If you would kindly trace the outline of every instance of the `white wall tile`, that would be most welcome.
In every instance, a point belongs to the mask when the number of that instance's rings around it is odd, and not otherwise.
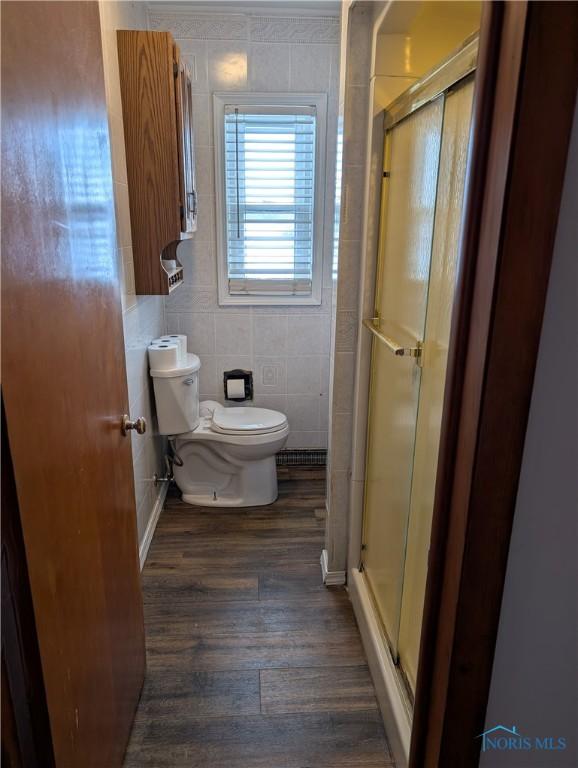
[[[288,337],[287,354],[291,356],[318,354],[329,354],[329,341],[330,321],[329,317],[321,316],[313,316],[305,317],[295,317],[291,319],[291,328]]]
[[[195,149],[198,153],[200,147],[209,147],[213,145],[212,130],[212,99],[209,94],[199,93],[195,93],[192,98],[193,112],[193,122]]]
[[[327,448],[327,431],[298,431],[290,431],[286,445],[286,449],[323,449]]]
[[[198,241],[195,237],[182,242],[178,247],[177,252],[177,257],[183,266],[184,272],[184,281],[192,287],[197,287],[204,288],[209,287],[214,288],[216,284],[215,244],[208,242]]]
[[[260,394],[285,394],[287,391],[287,360],[283,357],[255,357],[254,364],[254,392]]]
[[[354,14],[350,14],[350,20],[348,28],[348,52],[346,73],[347,77],[347,85],[367,85],[370,77],[371,45],[371,25],[368,20],[372,13],[371,4],[367,4],[367,8],[357,7]]]
[[[179,45],[182,57],[187,63],[191,71],[192,79],[192,90],[196,93],[208,93],[209,89],[208,76],[208,56],[207,41],[203,40],[196,40],[184,39],[179,41]]]
[[[286,414],[287,410],[287,396],[283,394],[271,394],[255,393],[254,402],[255,407],[268,408],[266,409],[276,410],[282,413]]]
[[[287,359],[287,390],[288,394],[295,395],[305,394],[310,395],[321,395],[321,356],[314,356],[292,357]]]
[[[289,44],[253,43],[250,48],[249,59],[249,89],[256,92],[263,91],[276,91],[283,92],[289,90],[290,57],[290,48]]]
[[[247,68],[248,54],[247,45],[241,41],[210,41],[208,48],[208,68],[209,88],[210,92],[219,91],[245,90],[247,86]]]
[[[321,359],[321,392],[324,394],[328,394],[330,391],[330,376],[331,356],[323,356]]]
[[[331,438],[332,466],[333,470],[349,470],[351,461],[352,429],[352,413],[340,414],[333,412],[332,417],[332,426],[333,426]]]
[[[330,411],[329,407],[330,403],[330,398],[329,394],[325,393],[320,396],[320,417],[319,426],[322,431],[329,431],[329,419]]]
[[[197,192],[200,196],[214,198],[215,194],[214,172],[215,166],[214,152],[210,147],[205,147],[195,153],[195,167]],[[195,233],[193,239],[198,239],[198,233]]]
[[[214,243],[216,239],[215,220],[215,200],[212,196],[199,195],[197,200],[198,204],[198,214],[197,229],[195,236],[199,242],[209,242]]]
[[[330,84],[331,50],[325,45],[318,45],[312,44],[306,45],[291,45],[290,72],[290,87],[292,91],[318,92],[329,92]]]
[[[222,380],[217,378],[216,360],[213,356],[201,354],[201,367],[199,373],[199,392],[202,399],[207,398],[207,396],[218,391]]]
[[[351,352],[337,352],[335,358],[335,370],[333,395],[333,407],[336,413],[341,413],[352,412],[353,406],[353,398],[355,375],[355,354]]]
[[[288,321],[287,316],[282,315],[278,316],[253,316],[253,337],[254,351],[256,355],[265,356],[284,356],[287,351]]]
[[[244,355],[252,355],[251,330],[251,317],[244,315],[231,314],[229,315],[217,315],[215,325],[216,341],[215,350],[218,355],[229,355],[233,354]]]
[[[348,165],[361,165],[365,163],[366,142],[369,111],[369,85],[364,86],[352,86],[347,89],[344,126],[344,152]]]
[[[215,342],[215,317],[213,313],[184,313],[179,315],[179,333],[186,333],[188,352],[199,355],[212,355],[216,353]]]
[[[320,399],[319,395],[287,395],[287,416],[291,430],[302,431],[313,431],[319,429],[319,421]]]
[[[344,165],[342,184],[340,239],[361,241],[362,229],[362,211],[364,196],[364,186],[365,172],[363,166],[350,166]]]
[[[165,299],[166,312],[214,312],[217,308],[217,296],[215,287],[204,287],[198,288],[187,283],[182,285]]]
[[[179,313],[166,312],[165,316],[166,334],[176,333],[180,333],[179,323],[180,315]]]
[[[359,290],[361,267],[361,258],[362,244],[358,241],[349,241],[341,240],[339,246],[339,279],[337,287],[337,304],[340,310],[356,310],[359,304]]]
[[[344,570],[347,566],[346,556],[348,531],[347,529],[349,502],[349,473],[345,471],[336,471],[331,474],[329,483],[331,503],[328,507],[328,524],[326,528],[326,544],[329,559],[335,569]]]

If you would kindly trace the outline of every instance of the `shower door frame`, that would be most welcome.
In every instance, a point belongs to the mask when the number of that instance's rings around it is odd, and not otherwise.
[[[443,98],[438,163],[441,161],[446,103],[448,95],[472,79],[476,71],[479,47],[479,32],[475,32],[464,41],[460,48],[447,59],[399,96],[385,109],[383,126],[384,136],[383,167],[389,169],[391,165],[392,130],[399,126],[403,121],[431,105],[439,98]],[[367,545],[368,457],[371,440],[371,432],[369,425],[371,421],[374,389],[375,341],[385,344],[394,355],[409,356],[414,358],[417,366],[421,367],[427,316],[427,303],[429,299],[429,283],[426,292],[426,306],[423,331],[420,337],[416,339],[414,348],[402,348],[379,330],[380,319],[377,307],[382,287],[384,264],[388,254],[385,248],[385,232],[387,228],[387,201],[390,195],[389,174],[384,170],[381,198],[381,212],[378,238],[379,242],[375,278],[374,317],[362,319],[362,325],[373,335],[370,357],[370,369],[369,400],[367,417],[368,425],[365,452],[365,476],[363,500],[362,535],[362,548],[359,570],[367,575],[367,564],[363,555]],[[379,622],[391,656],[403,679],[406,692],[410,690],[398,660],[398,638],[391,636],[387,629],[385,619],[380,613],[377,603],[377,596],[369,582],[368,587],[375,610],[379,617]],[[436,200],[433,211],[430,256],[430,270],[435,231],[438,177],[436,184]],[[419,384],[417,398],[419,402],[421,382]],[[401,597],[399,609],[401,617]]]
[[[466,185],[465,221],[449,352],[432,533],[409,763],[410,768],[435,768],[479,765],[480,742],[473,737],[483,730],[488,699],[513,518],[531,395],[578,83],[578,15],[574,3],[496,2],[484,4],[474,108],[469,176]],[[532,266],[532,280],[527,280],[528,264]]]

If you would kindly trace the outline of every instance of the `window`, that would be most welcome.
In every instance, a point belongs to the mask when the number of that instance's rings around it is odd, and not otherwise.
[[[219,266],[219,299],[221,304],[319,304],[321,300],[321,269],[323,234],[323,191],[325,124],[326,96],[216,94],[215,99],[215,126]]]

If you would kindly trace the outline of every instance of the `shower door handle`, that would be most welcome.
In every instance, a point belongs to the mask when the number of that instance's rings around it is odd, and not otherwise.
[[[363,326],[369,330],[381,343],[385,345],[388,350],[397,356],[407,356],[416,358],[418,365],[422,354],[423,343],[418,341],[415,347],[404,347],[398,344],[392,339],[384,334],[379,327],[379,318],[372,318],[363,320]]]

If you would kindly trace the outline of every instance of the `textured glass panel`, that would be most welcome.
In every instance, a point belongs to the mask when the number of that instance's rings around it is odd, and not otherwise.
[[[399,644],[400,662],[410,684],[415,691],[431,529],[449,341],[459,249],[472,103],[474,83],[473,79],[447,95],[445,107],[428,297],[417,427],[406,558],[404,571]]]
[[[397,652],[406,540],[409,511],[416,423],[421,372],[414,359],[395,356],[380,341],[374,340],[373,344],[364,528],[364,571],[394,656]],[[400,344],[413,346],[423,338],[425,322],[443,111],[443,96],[393,127],[388,139],[390,143],[389,180],[386,205],[382,221],[381,251],[376,303],[382,331]]]

